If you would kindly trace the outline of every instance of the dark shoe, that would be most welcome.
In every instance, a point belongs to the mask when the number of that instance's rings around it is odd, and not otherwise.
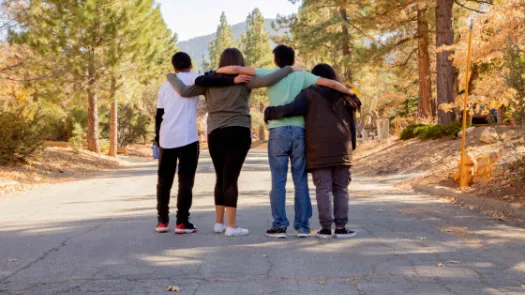
[[[197,232],[197,228],[192,224],[189,222],[184,222],[182,223],[178,223],[175,228],[175,233],[178,234],[188,234],[195,233]]]
[[[286,232],[286,228],[273,228],[269,230],[267,230],[266,235],[266,236],[276,238],[286,238],[287,236]]]
[[[328,239],[332,238],[332,233],[331,229],[320,229],[316,234],[317,237],[323,239]]]
[[[356,232],[349,230],[345,228],[341,229],[336,229],[335,232],[335,237],[338,238],[352,238],[356,236]]]

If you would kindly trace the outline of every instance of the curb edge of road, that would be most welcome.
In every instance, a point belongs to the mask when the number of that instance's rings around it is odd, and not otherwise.
[[[467,205],[470,209],[481,212],[493,211],[498,211],[502,213],[507,217],[522,219],[525,219],[525,206],[518,204],[507,203],[503,201],[480,197],[478,196],[466,193],[460,193],[444,187],[433,187],[421,184],[417,184],[412,187],[415,191],[431,195],[437,195],[452,198]]]

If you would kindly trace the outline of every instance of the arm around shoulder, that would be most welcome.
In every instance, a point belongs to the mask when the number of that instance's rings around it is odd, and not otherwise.
[[[280,106],[270,107],[266,107],[264,117],[265,122],[273,120],[277,120],[289,117],[302,116],[306,114],[308,107],[308,96],[307,89],[305,89],[296,97],[294,101],[288,104]]]
[[[233,76],[215,75],[211,74],[213,75],[204,75],[197,77],[195,81],[195,85],[205,87],[222,87],[231,86],[235,85],[235,79]]]
[[[316,83],[317,86],[322,86],[327,87],[340,92],[348,95],[353,94],[348,88],[341,83],[337,81],[324,78],[319,78]]]
[[[206,94],[205,93],[205,88],[197,85],[190,86],[186,86],[177,76],[176,74],[172,73],[171,73],[167,75],[167,79],[170,84],[179,95],[183,97],[193,97]]]
[[[271,73],[271,74],[264,76],[256,76],[249,81],[246,85],[248,88],[252,89],[270,86],[278,82],[290,74],[294,71],[293,67],[289,66],[285,66],[285,67]]]
[[[228,74],[233,75],[242,74],[254,76],[256,75],[255,69],[246,67],[238,66],[227,66],[217,69],[215,72],[218,74]]]

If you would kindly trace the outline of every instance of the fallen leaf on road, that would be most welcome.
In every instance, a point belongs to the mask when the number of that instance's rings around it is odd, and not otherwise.
[[[7,260],[7,262],[15,262],[19,260],[17,259],[11,259]]]
[[[166,291],[169,292],[181,292],[181,291],[180,287],[176,286],[168,286],[167,288],[166,286]]]
[[[321,282],[318,284],[322,285],[325,285],[325,282]]]
[[[459,263],[461,262],[452,260],[448,262],[451,264],[461,264]]]
[[[421,237],[418,239],[422,241],[426,240],[426,237]]]
[[[445,266],[441,263],[439,263],[435,266],[439,267],[443,267]]]

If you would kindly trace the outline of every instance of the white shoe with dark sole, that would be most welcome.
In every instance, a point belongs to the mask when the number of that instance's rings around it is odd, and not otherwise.
[[[341,230],[337,230],[337,228],[334,234],[334,237],[337,238],[351,238],[356,237],[356,232],[349,230],[345,229]]]
[[[316,237],[322,239],[331,239],[333,237],[332,232],[332,231],[327,229],[327,230],[322,229],[316,232]]]

